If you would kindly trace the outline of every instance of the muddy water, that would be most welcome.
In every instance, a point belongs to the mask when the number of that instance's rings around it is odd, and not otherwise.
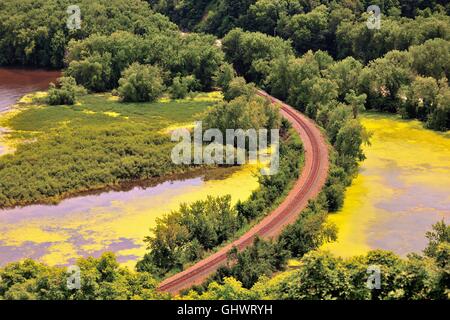
[[[47,90],[49,83],[55,81],[60,75],[60,71],[52,71],[17,68],[0,68],[0,114],[10,109],[11,106],[20,98],[26,94],[36,91],[43,90]],[[10,149],[2,139],[7,132],[5,128],[0,128],[0,156],[10,151]]]
[[[450,133],[442,134],[424,129],[419,121],[402,121],[395,117],[372,115],[363,117],[362,121],[368,130],[373,132],[372,145],[365,148],[367,160],[362,164],[359,175],[347,192],[343,211],[330,217],[330,220],[336,223],[339,229],[339,241],[324,247],[341,256],[350,256],[364,253],[371,249],[381,249],[390,250],[402,255],[412,252],[420,252],[426,247],[427,241],[425,234],[434,223],[443,219],[450,224]]]
[[[132,267],[145,253],[144,237],[150,234],[149,229],[154,226],[157,218],[178,208],[180,203],[206,199],[207,195],[214,196],[232,195],[232,202],[247,199],[252,191],[259,187],[255,173],[256,167],[249,166],[231,172],[227,169],[217,169],[213,175],[165,182],[149,188],[135,187],[128,191],[113,191],[100,194],[68,199],[55,206],[36,205],[0,211],[0,265],[26,258],[32,258],[51,265],[67,265],[73,263],[78,257],[97,256],[106,251],[111,251],[117,254],[119,262]]]
[[[60,76],[60,72],[56,71],[35,70],[16,68],[0,68],[0,112],[5,111],[21,97],[28,93],[41,90],[46,90],[50,82],[54,81]]]

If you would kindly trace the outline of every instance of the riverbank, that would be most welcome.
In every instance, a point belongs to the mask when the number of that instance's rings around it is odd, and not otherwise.
[[[365,253],[371,249],[381,249],[390,250],[402,255],[412,252],[421,252],[427,244],[425,234],[436,221],[443,220],[450,223],[450,197],[448,193],[450,189],[450,133],[441,133],[424,129],[420,121],[405,121],[396,116],[367,113],[361,119],[364,126],[373,133],[370,146],[365,147],[366,160],[361,164],[360,173],[346,193],[344,208],[336,214],[330,216],[329,220],[337,224],[339,231],[338,241],[323,247],[337,255],[348,257]]]

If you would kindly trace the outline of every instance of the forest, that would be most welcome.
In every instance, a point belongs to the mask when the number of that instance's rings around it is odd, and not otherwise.
[[[450,127],[450,106],[448,85],[450,60],[450,20],[449,16],[450,6],[447,1],[416,1],[400,0],[378,1],[319,1],[276,0],[240,1],[219,0],[215,1],[150,1],[154,9],[169,16],[183,28],[215,34],[224,38],[224,51],[227,55],[227,60],[232,61],[238,72],[279,97],[305,110],[310,102],[297,97],[299,93],[312,96],[303,89],[322,86],[324,81],[329,80],[335,83],[327,82],[329,95],[336,95],[342,102],[351,89],[357,94],[367,96],[363,104],[364,108],[401,114],[405,118],[418,118],[429,128],[446,132]],[[295,57],[307,59],[308,51],[327,52],[320,68],[302,71]],[[369,30],[364,22],[369,18],[366,9],[370,5],[379,5],[382,11],[382,27],[378,30]],[[289,93],[296,97],[289,99]],[[314,109],[320,109],[316,102]],[[304,87],[299,87],[305,79]]]
[[[212,253],[246,231],[281,202],[300,173],[304,159],[302,143],[270,103],[256,95],[256,89],[261,88],[306,114],[322,128],[330,146],[330,168],[324,190],[276,240],[255,239],[253,245],[243,251],[231,250],[227,263],[203,284],[175,298],[194,299],[387,299],[449,299],[449,279],[450,227],[443,222],[436,224],[427,235],[429,243],[423,254],[412,254],[405,258],[382,250],[345,260],[320,250],[321,245],[336,240],[338,229],[327,221],[327,215],[342,208],[346,190],[358,173],[359,163],[365,159],[363,146],[370,143],[370,133],[359,122],[359,115],[367,110],[395,113],[406,119],[419,119],[427,128],[444,132],[450,129],[450,5],[447,1],[367,0],[216,0],[210,1],[142,0],[80,1],[83,26],[79,31],[65,28],[69,0],[5,0],[0,3],[0,66],[23,66],[61,69],[63,74],[43,98],[36,98],[25,110],[8,120],[7,125],[17,130],[20,139],[34,142],[21,144],[15,154],[0,158],[0,208],[43,202],[56,202],[76,193],[116,186],[122,182],[141,180],[189,171],[191,167],[176,167],[170,160],[171,140],[159,131],[171,124],[202,118],[208,127],[233,128],[280,128],[282,133],[280,173],[274,176],[259,178],[260,186],[248,200],[232,205],[229,197],[209,198],[194,203],[186,204],[160,218],[145,240],[149,250],[132,271],[120,266],[112,252],[97,258],[81,258],[77,263],[83,273],[81,290],[69,290],[66,285],[66,267],[50,267],[29,259],[0,268],[0,299],[174,299],[156,289],[160,281]],[[368,264],[382,265],[386,286],[380,291],[370,291],[363,286]],[[367,6],[378,4],[382,12],[382,26],[378,31],[367,28]],[[221,89],[224,99],[195,99]],[[299,262],[297,267],[289,266],[291,260]]]

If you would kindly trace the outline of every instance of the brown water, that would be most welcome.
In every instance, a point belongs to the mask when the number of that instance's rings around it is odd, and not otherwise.
[[[0,112],[5,111],[21,97],[26,94],[34,91],[45,90],[47,89],[50,82],[53,82],[62,74],[58,71],[36,70],[20,68],[0,68]]]

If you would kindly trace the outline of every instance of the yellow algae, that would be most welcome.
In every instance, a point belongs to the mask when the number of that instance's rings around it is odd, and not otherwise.
[[[253,190],[258,189],[258,185],[255,166],[246,165],[223,180],[203,180],[199,178],[164,183],[153,188],[119,192],[114,192],[65,200],[56,206],[33,206],[13,209],[0,215],[0,249],[11,250],[18,246],[29,256],[31,251],[34,257],[51,265],[65,264],[82,256],[96,255],[105,251],[113,251],[117,253],[119,261],[126,266],[132,267],[146,252],[144,237],[150,235],[150,228],[154,227],[157,218],[178,209],[180,204],[204,199],[208,196],[222,196],[230,194],[234,203],[248,198]]]
[[[69,260],[74,260],[74,255],[76,257],[77,251],[74,245],[70,243],[64,242],[59,243],[55,244],[50,247],[48,253],[41,257],[40,261],[48,265],[66,265],[71,261]]]
[[[46,98],[48,96],[48,92],[41,91],[37,91],[29,94],[24,95],[18,102],[24,104],[30,104],[35,102],[35,100],[40,99]]]
[[[107,100],[116,102],[120,101],[120,97],[119,96],[115,96],[111,95],[112,96],[109,96]]]
[[[36,244],[49,243],[55,243],[62,242],[66,241],[69,237],[63,233],[59,232],[51,231],[47,231],[41,228],[39,225],[32,223],[28,225],[25,223],[8,230],[8,226],[4,226],[0,229],[2,232],[0,239],[1,239],[2,243],[12,246],[19,246],[25,243],[30,241]]]
[[[222,92],[218,91],[212,91],[214,92],[205,93],[201,93],[196,95],[193,99],[193,101],[199,101],[197,102],[206,101],[221,101],[223,100],[223,96]]]
[[[291,260],[288,260],[288,268],[298,268],[302,266],[302,264],[300,260],[293,259],[289,259]]]
[[[178,124],[172,125],[160,131],[160,133],[165,134],[170,134],[174,131],[181,129],[185,129],[192,130],[196,127],[195,123],[191,122],[190,123]]]
[[[103,114],[108,116],[111,117],[116,118],[120,116],[120,113],[114,112],[103,112]]]
[[[366,161],[361,164],[360,174],[346,193],[346,199],[342,211],[336,214],[330,215],[329,220],[337,224],[339,229],[338,242],[323,247],[338,255],[346,257],[365,253],[371,249],[378,248],[392,250],[400,254],[422,250],[426,243],[425,232],[430,229],[432,224],[442,219],[450,220],[450,198],[447,193],[450,188],[450,140],[448,135],[424,129],[420,121],[404,121],[392,116],[366,115],[362,118],[363,125],[373,133],[372,146],[365,146]]]
[[[160,103],[167,103],[175,101],[176,102],[185,102],[186,100],[190,100],[196,102],[206,102],[223,101],[223,96],[222,92],[218,91],[212,91],[214,92],[204,93],[195,93],[192,97],[188,97],[184,99],[176,99],[174,100],[167,96],[165,96],[161,97],[158,101]]]
[[[168,97],[163,97],[159,99],[158,102],[161,103],[168,103],[172,101],[173,100]]]

